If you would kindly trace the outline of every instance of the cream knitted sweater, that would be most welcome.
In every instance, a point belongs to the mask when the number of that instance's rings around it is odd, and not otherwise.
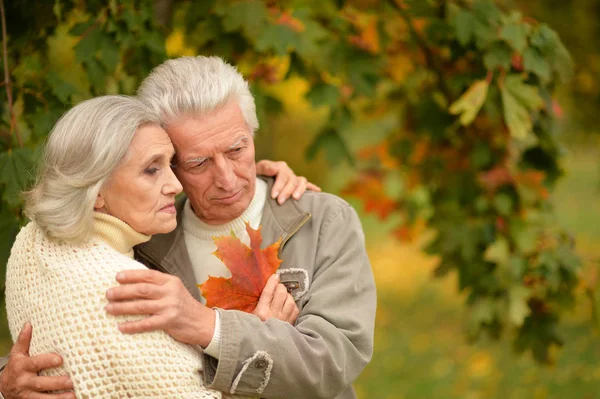
[[[77,398],[221,398],[221,393],[203,387],[201,373],[202,367],[200,354],[196,348],[180,343],[161,331],[130,335],[122,334],[117,327],[120,322],[139,319],[133,316],[111,316],[103,309],[108,302],[105,297],[107,288],[117,285],[115,278],[117,271],[128,269],[145,269],[143,265],[131,259],[131,247],[150,238],[136,232],[118,219],[102,214],[95,214],[96,236],[87,243],[76,246],[57,243],[48,239],[35,223],[31,222],[21,230],[13,246],[7,266],[6,287],[6,305],[10,331],[14,342],[25,322],[30,321],[34,327],[30,350],[31,355],[55,351],[63,357],[64,365],[58,368],[44,370],[41,374],[52,376],[69,374],[73,381]]]

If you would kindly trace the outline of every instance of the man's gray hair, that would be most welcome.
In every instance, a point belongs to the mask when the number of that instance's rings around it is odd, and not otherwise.
[[[196,56],[198,57],[183,57],[169,60],[158,66],[144,79],[137,92],[138,97],[158,114],[164,125],[186,116],[199,116],[212,112],[233,99],[238,102],[246,124],[253,134],[259,128],[254,99],[248,87],[248,83],[234,67],[218,57]]]
[[[137,130],[145,124],[160,124],[156,115],[136,98],[124,96],[110,95],[87,100],[77,105],[63,115],[55,125],[48,138],[39,167],[37,181],[33,188],[25,194],[25,214],[37,223],[48,237],[61,241],[77,244],[91,238],[93,231],[93,221],[94,203],[102,187],[125,156]]]

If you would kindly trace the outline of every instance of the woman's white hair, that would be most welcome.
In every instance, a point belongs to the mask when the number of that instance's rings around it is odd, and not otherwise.
[[[167,125],[171,122],[186,116],[195,115],[199,116],[209,113],[222,106],[232,99],[237,101],[246,123],[253,135],[258,128],[258,122],[254,99],[244,78],[234,67],[218,57],[196,56],[198,57],[183,57],[169,60],[158,66],[145,78],[138,89],[137,96],[158,114],[163,124]]]
[[[124,96],[110,95],[87,100],[77,105],[63,115],[55,125],[48,138],[39,167],[37,181],[33,188],[25,194],[25,214],[37,223],[48,237],[70,243],[80,243],[90,238],[93,233],[93,220],[94,204],[101,188],[127,153],[130,144],[137,130],[144,125],[160,123],[156,115],[136,98]]]

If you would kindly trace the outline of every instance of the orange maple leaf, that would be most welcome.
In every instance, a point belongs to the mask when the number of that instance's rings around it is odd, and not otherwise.
[[[217,248],[213,254],[218,257],[231,272],[232,278],[216,277],[211,276],[202,284],[197,284],[206,300],[206,306],[240,310],[246,312],[252,312],[255,308],[266,283],[270,276],[275,273],[282,261],[278,258],[277,254],[281,243],[281,239],[264,249],[260,249],[262,238],[260,230],[261,226],[256,230],[252,229],[246,222],[246,230],[250,238],[250,248],[233,235],[212,238]]]

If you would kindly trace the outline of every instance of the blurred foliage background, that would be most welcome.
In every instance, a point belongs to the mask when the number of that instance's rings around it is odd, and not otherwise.
[[[600,101],[600,1],[514,0],[441,0],[201,1],[170,0],[138,1],[61,0],[49,1],[2,0],[3,46],[0,141],[0,265],[3,269],[14,237],[22,223],[20,191],[30,183],[36,156],[55,120],[72,105],[91,96],[112,93],[133,94],[144,75],[167,57],[216,54],[235,64],[251,83],[261,124],[257,137],[257,157],[286,160],[299,174],[348,199],[361,214],[379,294],[375,357],[356,384],[361,398],[600,398],[600,352],[598,344],[599,291],[600,183],[598,112]],[[7,350],[11,343],[2,317],[2,345]]]

